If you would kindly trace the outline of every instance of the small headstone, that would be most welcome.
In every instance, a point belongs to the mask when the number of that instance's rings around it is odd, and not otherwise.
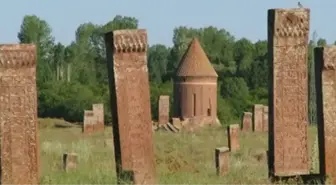
[[[75,153],[66,153],[64,154],[63,155],[63,167],[65,171],[72,170],[70,169],[75,169],[77,168],[78,158],[77,154]]]
[[[233,125],[229,125],[227,129],[228,141],[228,145],[231,152],[232,152],[236,151],[240,149],[239,136],[239,124],[231,124]]]
[[[253,107],[253,129],[255,132],[259,132],[263,131],[263,108],[264,106],[260,104],[255,104]]]
[[[250,112],[244,112],[242,122],[242,130],[245,131],[251,131],[252,129],[252,113]]]
[[[227,174],[229,170],[229,148],[227,147],[222,147],[220,148],[216,148],[215,152],[216,168],[218,177],[219,176],[223,176]]]

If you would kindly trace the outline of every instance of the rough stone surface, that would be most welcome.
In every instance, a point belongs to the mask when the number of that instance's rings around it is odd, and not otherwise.
[[[245,131],[251,131],[252,129],[252,113],[250,112],[245,112],[243,113],[242,126],[242,130]]]
[[[268,11],[268,47],[270,70],[270,88],[269,93],[270,97],[269,106],[270,110],[269,141],[269,174],[272,176],[291,176],[305,174],[309,174],[308,139],[307,140],[308,124],[308,65],[307,61],[308,57],[308,39],[309,33],[310,9],[299,8],[297,9],[272,9]]]
[[[159,110],[158,112],[159,116],[158,114],[159,121],[159,125],[163,125],[168,123],[169,121],[169,112],[170,108],[169,104],[170,106],[169,96],[163,95],[162,94],[159,98],[159,106],[158,104]]]
[[[336,184],[336,155],[335,157],[336,149],[336,46],[327,46],[329,47],[316,48],[315,53],[316,75],[315,73],[316,81],[317,107],[318,119],[318,139],[319,143],[320,173],[324,175],[328,175],[330,177],[333,184]]]
[[[39,184],[39,143],[37,117],[37,102],[36,79],[36,49],[35,45],[27,44],[10,44],[6,45],[0,45],[0,96],[1,150],[1,184]]]
[[[229,170],[229,148],[225,147],[220,147],[222,148],[216,148],[215,153],[215,159],[217,174],[219,176],[223,176],[227,174]]]
[[[259,104],[255,104],[253,107],[253,130],[257,132],[262,132],[263,130],[263,105]]]
[[[84,117],[83,121],[84,119],[83,126],[83,133],[86,134],[90,135],[94,132],[94,128],[96,123],[95,119],[94,112],[90,110],[85,110],[84,113]]]
[[[92,106],[94,115],[96,120],[96,124],[94,124],[94,132],[104,132],[104,104],[93,104]]]
[[[262,121],[263,129],[262,127],[263,132],[268,132],[268,123],[269,125],[268,120],[268,115],[269,111],[268,110],[268,106],[263,106],[263,113],[262,117],[263,115],[262,119],[263,123]]]
[[[65,171],[68,171],[72,169],[76,169],[77,167],[78,159],[78,155],[75,153],[66,153],[64,154],[63,155],[63,167]]]
[[[113,122],[114,141],[117,173],[119,178],[124,180],[125,174],[129,174],[129,179],[136,184],[155,184],[155,164],[153,144],[153,138],[150,101],[149,82],[147,63],[147,34],[146,30],[140,29],[138,30],[119,30],[107,33],[105,36],[105,40],[107,51],[108,66],[111,100],[111,106]]]
[[[231,152],[232,152],[236,151],[240,149],[239,136],[239,131],[240,129],[239,124],[232,124],[227,127],[228,141],[228,145]]]

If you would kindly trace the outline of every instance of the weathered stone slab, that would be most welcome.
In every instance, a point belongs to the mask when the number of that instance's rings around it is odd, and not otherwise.
[[[0,45],[0,96],[1,150],[1,184],[39,184],[39,147],[37,113],[36,69],[36,49],[35,45],[27,44],[9,44],[7,45]]]
[[[104,132],[104,104],[93,104],[92,106],[94,115],[96,118],[96,125],[95,123],[94,127],[95,125],[94,132]]]
[[[315,48],[315,70],[317,102],[318,134],[319,147],[320,169],[320,174],[327,175],[331,178],[331,182],[336,185],[336,117],[336,46],[329,46],[327,47]]]
[[[269,100],[270,115],[269,136],[269,171],[271,176],[289,176],[305,174],[309,173],[308,141],[307,137],[308,117],[308,65],[307,61],[308,57],[308,39],[309,33],[310,9],[299,8],[297,9],[272,9],[268,11],[268,48],[270,69]]]
[[[159,106],[158,104],[159,109],[158,113],[159,125],[163,125],[168,123],[169,121],[169,109],[170,107],[169,96],[165,95],[161,95],[159,98]]]
[[[268,120],[268,115],[269,111],[268,110],[268,106],[263,106],[263,119],[262,117],[263,121],[262,123],[263,127],[263,129],[262,127],[263,132],[268,132],[268,123],[269,125]]]
[[[172,123],[174,126],[175,127],[180,130],[182,129],[182,124],[180,118],[172,118]]]
[[[155,184],[155,165],[153,143],[153,136],[151,120],[150,94],[149,89],[149,83],[147,63],[147,34],[146,30],[141,29],[139,30],[119,30],[107,33],[105,37],[107,51],[108,67],[110,86],[111,102],[113,122],[114,141],[117,172],[119,180],[126,180],[124,174],[129,174],[130,180],[137,184]]]
[[[84,110],[83,128],[83,133],[86,134],[91,135],[94,131],[94,127],[96,123],[95,119],[94,112],[90,110]]]
[[[262,132],[263,130],[263,105],[259,104],[255,104],[253,107],[253,130],[257,132]]]
[[[232,124],[227,127],[228,143],[229,148],[231,152],[232,152],[236,151],[240,149],[239,136],[239,131],[240,129],[239,124]]]
[[[78,160],[78,155],[75,153],[66,153],[64,154],[63,155],[63,167],[66,172],[69,172],[67,171],[72,170],[77,168]]]
[[[242,130],[245,131],[251,131],[252,129],[252,113],[250,112],[245,112],[243,113],[242,126]]]
[[[217,175],[219,176],[223,176],[227,174],[229,170],[229,148],[225,147],[220,147],[222,148],[216,148],[215,153],[216,167]]]

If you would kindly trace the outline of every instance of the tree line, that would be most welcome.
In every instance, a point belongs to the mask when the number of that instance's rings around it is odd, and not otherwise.
[[[90,109],[92,104],[103,102],[105,106],[105,115],[107,122],[111,122],[107,71],[105,50],[104,33],[108,31],[120,29],[137,29],[139,21],[133,17],[116,15],[114,19],[103,25],[96,24],[89,22],[79,25],[75,33],[74,41],[67,45],[55,42],[50,25],[44,20],[35,15],[26,15],[23,19],[18,35],[19,43],[34,43],[37,47],[37,57],[38,61],[37,68],[38,108],[39,117],[46,117],[63,118],[69,121],[82,121],[84,109]],[[161,44],[155,44],[148,47],[148,64],[150,83],[152,118],[156,121],[158,108],[157,103],[159,95],[170,95],[173,103],[173,82],[175,71],[180,61],[182,56],[193,37],[197,37],[211,62],[218,74],[218,116],[223,125],[238,121],[243,111],[251,111],[252,105],[258,103],[267,105],[268,97],[269,66],[267,60],[267,40],[260,40],[254,43],[245,38],[236,39],[229,31],[211,26],[202,28],[193,28],[182,26],[174,28],[173,41],[173,47],[168,47]],[[315,123],[316,113],[314,81],[313,48],[317,46],[322,46],[326,44],[326,39],[317,39],[315,31],[309,45],[309,114],[311,123]]]

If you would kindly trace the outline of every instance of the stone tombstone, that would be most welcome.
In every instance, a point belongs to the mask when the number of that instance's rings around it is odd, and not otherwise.
[[[227,174],[229,170],[229,148],[225,147],[220,147],[222,148],[216,148],[215,151],[215,160],[217,175],[219,176],[223,176]]]
[[[150,94],[149,87],[149,81],[147,63],[147,32],[142,28],[137,30],[117,30],[112,32],[106,33],[105,38],[108,70],[110,86],[111,104],[113,123],[113,130],[115,151],[115,155],[118,180],[129,180],[136,184],[155,184],[155,177],[156,175],[153,142],[153,136],[151,120]]]
[[[323,47],[315,48],[314,55],[315,53],[315,72],[317,101],[318,135],[319,146],[320,169],[320,173],[324,175],[328,175],[330,177],[333,184],[336,184],[336,155],[335,157],[336,149],[336,46],[329,46]]]
[[[242,126],[242,130],[245,131],[251,131],[252,129],[252,113],[250,112],[245,112],[243,113]]]
[[[231,152],[232,152],[236,151],[240,149],[239,136],[239,131],[240,129],[239,124],[232,124],[227,127],[228,143],[229,148]]]
[[[96,122],[94,130],[96,133],[96,131],[100,132],[104,132],[104,104],[93,104],[92,106],[94,115],[96,118],[95,117],[96,121]]]
[[[253,130],[257,132],[262,132],[263,130],[263,105],[259,104],[255,104],[253,107]]]
[[[36,71],[36,63],[37,59],[36,52],[36,46],[32,44],[5,44],[0,46],[0,96],[1,150],[1,184],[39,184],[39,139],[38,132],[37,109]]]
[[[76,169],[77,167],[78,159],[78,155],[75,153],[67,153],[63,154],[63,167],[66,172],[72,169]]]
[[[268,106],[263,106],[263,109],[262,122],[263,120],[262,125],[262,131],[264,132],[268,132],[268,123],[269,125],[268,120],[268,115],[269,111],[268,110]]]
[[[159,126],[162,125],[167,124],[169,121],[169,111],[170,109],[169,104],[170,106],[169,96],[165,95],[161,95],[159,98],[159,110],[158,112]]]
[[[94,128],[95,122],[94,112],[90,110],[85,110],[84,113],[84,118],[83,129],[83,133],[90,135],[91,134],[94,132]]]
[[[269,100],[270,115],[269,134],[269,176],[291,176],[305,174],[309,174],[308,139],[307,137],[308,127],[308,43],[310,15],[310,9],[298,8],[296,9],[272,9],[268,11],[268,48],[270,69]]]

